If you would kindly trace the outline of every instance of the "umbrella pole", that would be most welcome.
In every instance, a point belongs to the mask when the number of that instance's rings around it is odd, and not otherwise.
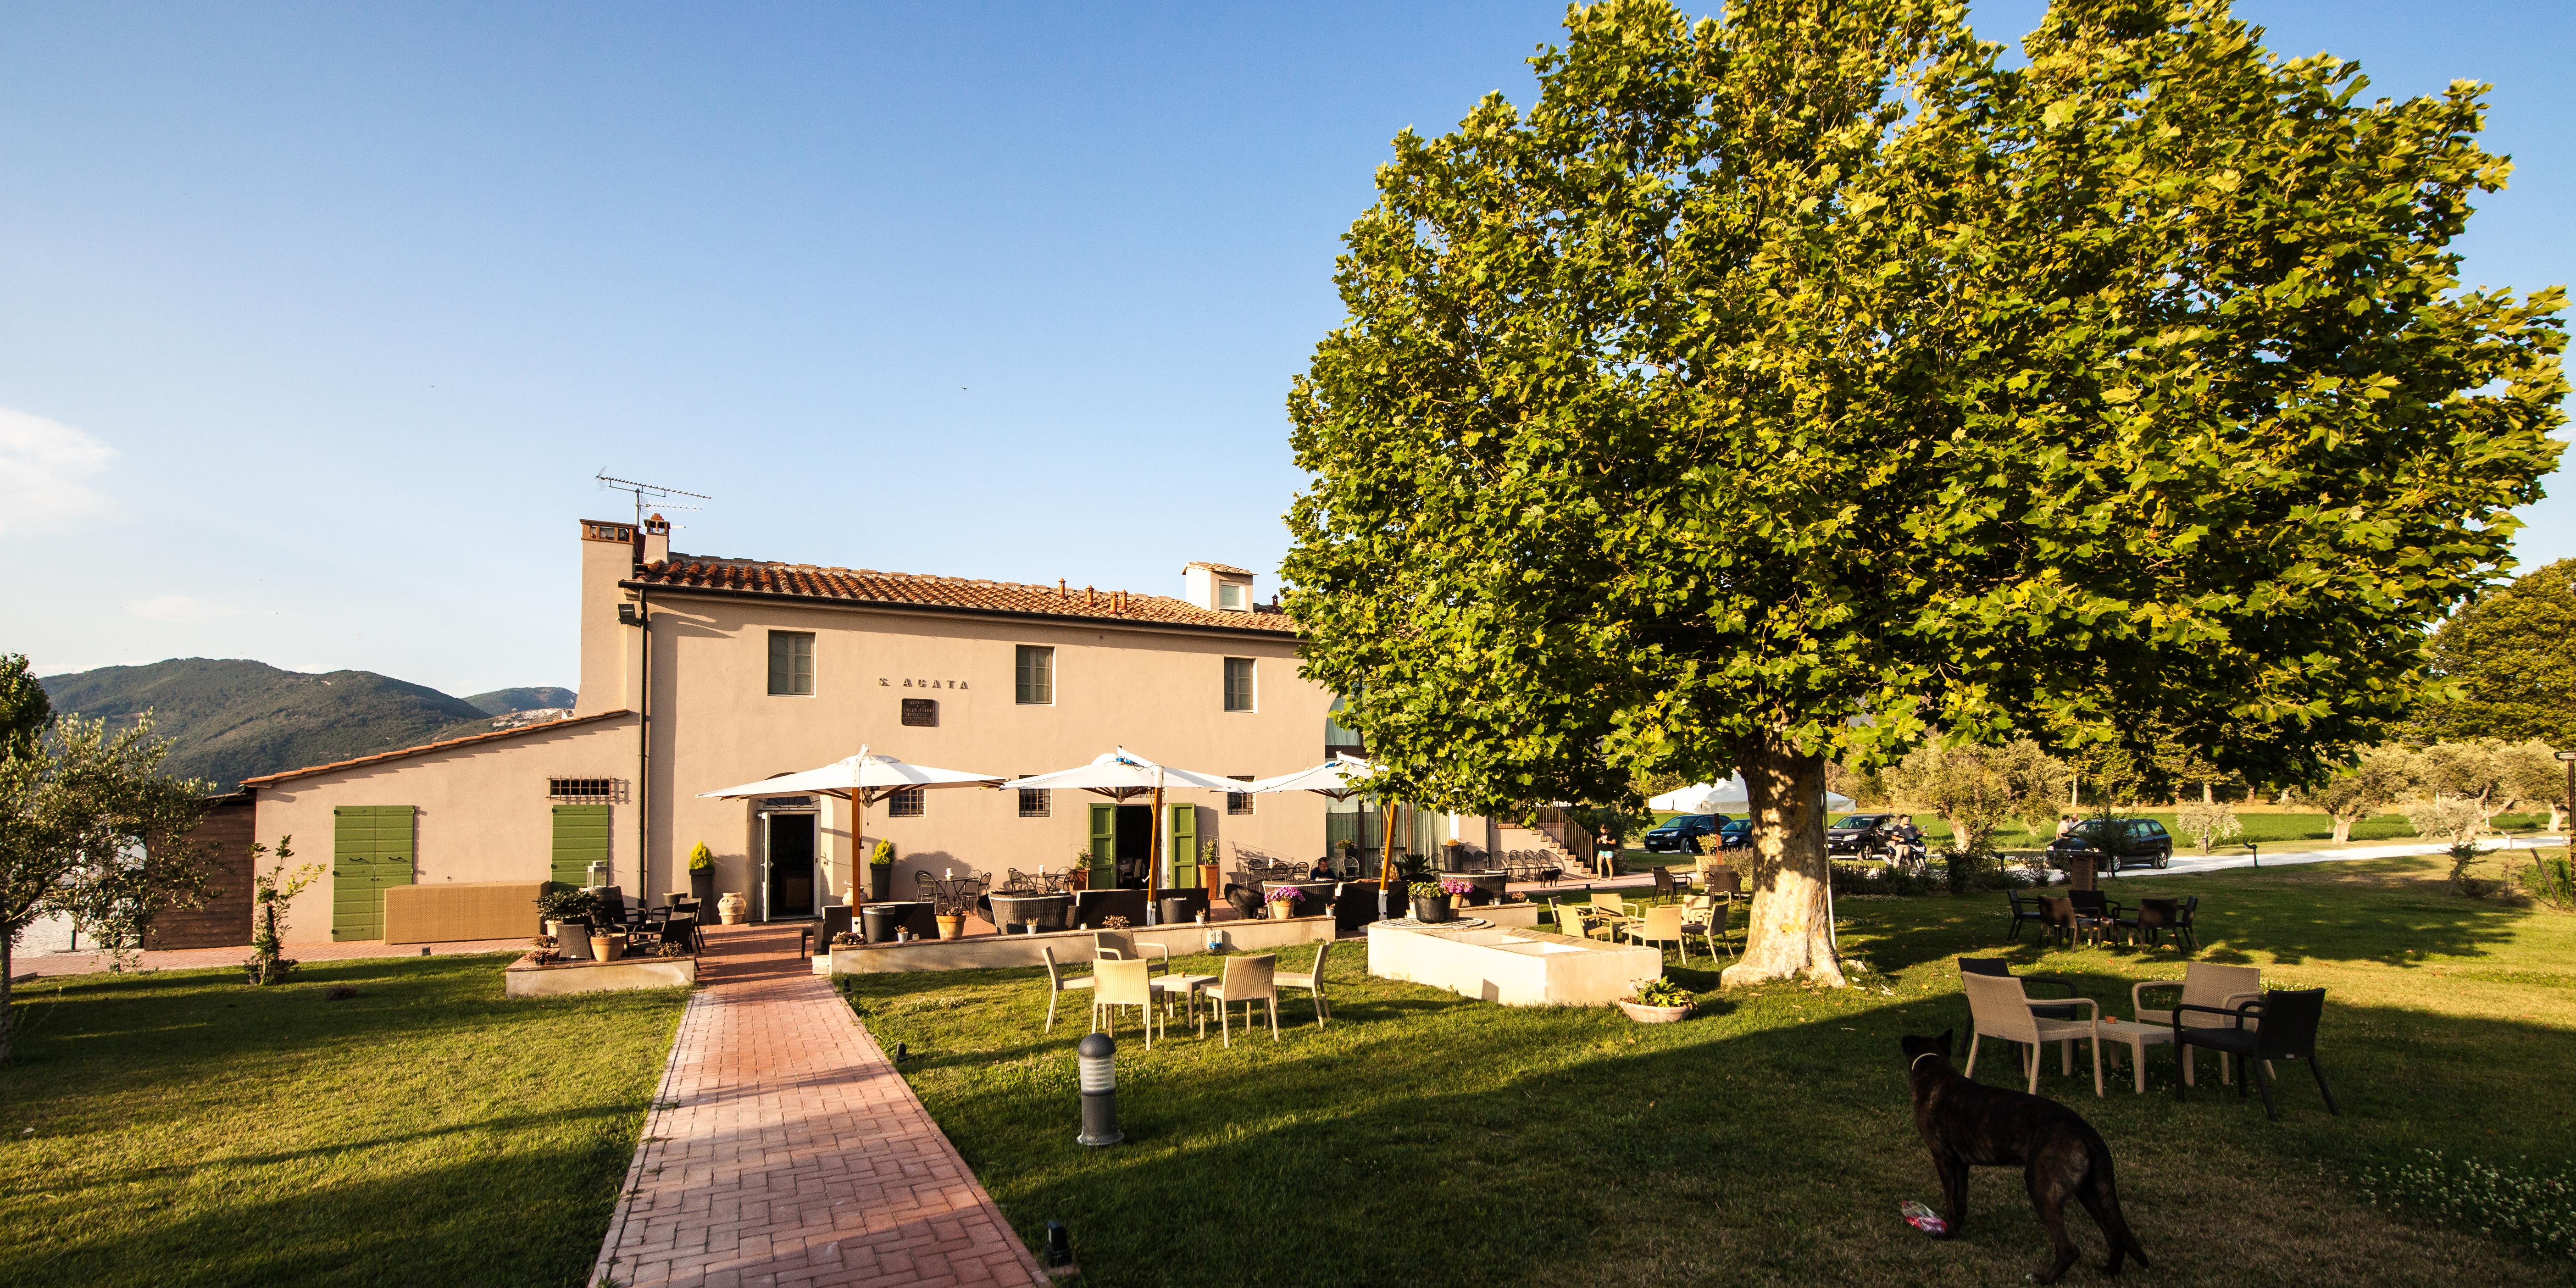
[[[864,938],[864,924],[859,920],[867,898],[867,880],[870,858],[864,851],[864,823],[867,803],[864,788],[854,788],[852,795],[854,810],[851,853],[852,867],[847,901],[852,908],[853,928]]]
[[[1393,839],[1393,820],[1396,806],[1390,798],[1381,801],[1381,913],[1383,917],[1393,918],[1401,903],[1392,897],[1395,886],[1395,872]]]
[[[1158,769],[1157,782],[1151,797],[1151,818],[1149,826],[1149,852],[1146,879],[1146,921],[1148,925],[1156,924],[1158,870],[1161,847],[1161,833],[1163,825],[1163,792]]]

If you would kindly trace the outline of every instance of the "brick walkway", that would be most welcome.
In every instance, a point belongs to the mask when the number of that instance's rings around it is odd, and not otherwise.
[[[687,1008],[591,1282],[624,1286],[705,1285],[709,1288],[821,1288],[826,1285],[1044,1285],[1049,1280],[918,1100],[830,984],[812,974],[792,929],[709,927],[700,988]]]

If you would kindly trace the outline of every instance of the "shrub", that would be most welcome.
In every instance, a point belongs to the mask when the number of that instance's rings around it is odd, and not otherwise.
[[[1691,1005],[1695,1000],[1694,995],[1687,989],[1669,979],[1657,978],[1641,982],[1634,999],[1640,1005],[1662,1007]]]
[[[1443,882],[1425,880],[1412,882],[1408,887],[1408,895],[1413,898],[1434,899],[1451,893]]]
[[[869,863],[873,866],[887,866],[893,863],[895,856],[895,850],[890,840],[880,839],[870,852]],[[1088,848],[1077,849],[1077,866],[1087,866],[1090,858]]]
[[[2533,1248],[2556,1258],[2576,1257],[2576,1174],[2520,1171],[2467,1159],[2452,1159],[2437,1151],[2419,1149],[2411,1162],[2362,1168],[2357,1177],[2363,1193],[2372,1203]]]
[[[277,860],[266,873],[254,873],[254,923],[253,956],[244,962],[247,981],[255,986],[280,983],[297,965],[295,960],[282,957],[285,906],[324,872],[320,864],[307,864],[289,873],[285,863],[292,858],[291,835],[282,835],[274,852]],[[267,848],[254,841],[249,848],[249,858],[254,867]]]
[[[2202,854],[2209,854],[2215,844],[2233,840],[2242,835],[2244,825],[2227,803],[2189,802],[2179,807],[2176,828],[2177,833],[2192,840]]]
[[[551,883],[535,902],[542,920],[565,922],[586,922],[598,908],[595,894],[582,888],[558,883]]]
[[[2576,870],[2572,870],[2568,852],[2561,851],[2555,854],[2536,854],[2532,865],[2517,874],[2516,879],[2525,894],[2543,904],[2561,911],[2576,911]]]
[[[714,865],[712,852],[702,841],[694,845],[688,856],[688,868],[691,872],[710,870]]]

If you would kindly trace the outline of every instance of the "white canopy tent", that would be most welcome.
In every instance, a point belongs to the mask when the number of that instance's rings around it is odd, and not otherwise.
[[[1147,913],[1157,906],[1158,878],[1164,822],[1163,797],[1166,788],[1179,787],[1210,791],[1241,792],[1247,785],[1238,780],[1166,766],[1129,752],[1122,745],[1082,766],[1030,776],[1000,784],[1008,788],[1026,790],[1080,789],[1123,802],[1140,795],[1150,795],[1153,822],[1150,828],[1146,880]]]
[[[1649,798],[1648,804],[1653,810],[1688,814],[1709,813],[1743,814],[1749,811],[1749,799],[1743,779],[1738,775],[1718,784],[1702,783],[1687,786]],[[1824,800],[1828,813],[1852,809],[1856,803],[1852,798],[1828,791]]]
[[[863,839],[866,809],[900,791],[918,788],[997,787],[1004,779],[1000,776],[914,765],[887,756],[875,755],[864,744],[856,755],[816,768],[699,794],[703,798],[740,798],[809,793],[833,796],[853,801],[856,810],[852,828],[852,872],[844,888],[853,909],[864,904],[865,883],[857,880],[856,864],[863,861],[854,851]]]

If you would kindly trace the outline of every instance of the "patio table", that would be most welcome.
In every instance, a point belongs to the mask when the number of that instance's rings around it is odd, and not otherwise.
[[[2145,1092],[2144,1056],[2147,1045],[2170,1044],[2174,1039],[2174,1029],[2168,1025],[2151,1025],[2104,1019],[2096,1024],[2099,1040],[2129,1044],[2136,1091]]]
[[[1149,982],[1151,990],[1157,994],[1181,994],[1185,1004],[1185,1023],[1194,1021],[1197,994],[1203,989],[1218,982],[1219,976],[1166,974],[1152,977]]]

